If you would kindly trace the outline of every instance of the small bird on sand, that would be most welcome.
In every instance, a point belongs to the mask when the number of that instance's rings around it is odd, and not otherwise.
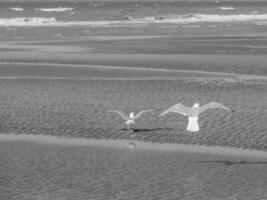
[[[133,112],[130,113],[129,116],[126,116],[122,111],[112,110],[107,112],[111,112],[116,113],[118,114],[124,119],[128,129],[129,132],[130,128],[130,125],[134,124],[136,119],[140,117],[143,114],[147,112],[153,112],[153,110],[145,110],[141,111],[135,115],[135,113]]]
[[[188,120],[187,131],[194,132],[198,132],[199,130],[198,115],[204,111],[208,109],[215,108],[219,108],[234,112],[234,111],[222,104],[217,102],[212,102],[200,107],[200,103],[195,103],[192,108],[183,105],[183,104],[180,103],[176,104],[159,115],[162,116],[170,112],[172,112],[179,113],[183,115],[188,116]]]

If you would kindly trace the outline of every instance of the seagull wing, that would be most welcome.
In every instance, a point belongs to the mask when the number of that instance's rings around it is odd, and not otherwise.
[[[182,105],[184,104],[178,103],[180,104],[177,104],[171,107],[159,115],[162,116],[170,112],[173,112],[182,114],[188,116],[191,114],[192,110],[193,109],[186,106]]]
[[[144,110],[140,112],[135,116],[135,119],[139,118],[143,113],[149,112],[153,112],[153,110]]]
[[[199,108],[199,114],[204,111],[208,109],[217,108],[225,109],[226,110],[231,111],[231,109],[224,105],[220,103],[216,102],[213,102],[209,103]]]
[[[123,112],[115,110],[112,110],[107,112],[111,112],[119,114],[124,120],[128,120],[128,117],[125,116]]]

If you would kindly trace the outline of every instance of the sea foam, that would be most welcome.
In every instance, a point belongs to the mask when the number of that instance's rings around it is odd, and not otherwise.
[[[136,18],[130,17],[126,20],[110,20],[88,21],[63,21],[57,20],[54,17],[50,18],[34,17],[4,18],[0,18],[0,26],[90,26],[95,27],[116,26],[130,26],[137,25],[160,24],[181,24],[204,23],[222,23],[229,22],[227,23],[234,22],[259,22],[267,20],[267,14],[250,14],[228,15],[201,14],[188,14],[186,15],[159,16],[135,17]]]
[[[54,24],[56,24],[57,20],[54,18],[41,18],[35,17],[31,18],[23,17],[20,17],[16,18],[0,18],[0,26],[41,26],[46,25],[50,26]]]
[[[188,15],[182,15],[178,16],[166,17],[166,18],[161,20],[157,20],[157,22],[164,21],[164,22],[175,23],[188,23],[207,22],[243,22],[252,21],[267,20],[267,14],[247,14],[229,15],[225,15],[205,14],[190,14]]]
[[[14,8],[9,8],[9,10],[18,11],[24,11],[24,8],[18,7],[12,7]]]
[[[222,10],[235,10],[235,7],[218,7]]]
[[[54,8],[36,8],[35,10],[41,11],[44,12],[63,12],[72,11],[73,9],[74,8],[66,7],[58,7]]]

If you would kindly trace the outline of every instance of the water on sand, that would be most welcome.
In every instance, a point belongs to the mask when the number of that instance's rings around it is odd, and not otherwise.
[[[145,144],[140,144],[145,148],[131,151],[121,142],[101,141],[97,144],[90,140],[53,138],[48,136],[36,136],[11,135],[1,137],[0,146],[1,169],[0,175],[5,184],[1,188],[1,198],[6,199],[61,199],[67,198],[73,200],[78,198],[101,199],[166,199],[179,198],[196,200],[203,199],[225,199],[229,198],[264,199],[266,195],[266,159],[257,157],[251,158],[244,156],[221,156],[216,155],[187,153],[174,150],[166,151],[151,149]],[[34,141],[39,143],[33,143],[28,141]]]

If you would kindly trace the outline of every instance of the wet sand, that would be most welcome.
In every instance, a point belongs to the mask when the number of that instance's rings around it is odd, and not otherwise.
[[[147,151],[156,151],[179,152],[197,154],[219,155],[226,156],[244,158],[250,158],[267,159],[267,152],[258,150],[248,149],[244,149],[232,147],[213,146],[197,145],[174,144],[166,143],[156,143],[137,141],[133,139],[127,140],[98,139],[80,138],[76,138],[53,136],[44,135],[22,134],[0,134],[0,142],[10,142],[19,141],[37,143],[44,145],[45,144],[69,146],[80,146],[99,147],[115,149],[131,149],[134,151],[140,151],[138,150]]]
[[[266,49],[266,37],[250,33],[242,36],[234,34],[188,35],[141,35],[135,36],[128,34],[122,35],[114,34],[114,36],[98,35],[87,36],[86,39],[77,36],[68,38],[35,41],[27,38],[26,34],[29,30],[19,29],[24,32],[25,41],[15,37],[13,41],[1,41],[2,51],[0,57],[1,108],[2,112],[0,129],[2,133],[21,133],[111,139],[124,139],[129,137],[122,120],[118,117],[106,112],[115,109],[129,112],[152,108],[158,114],[175,103],[182,102],[190,106],[197,101],[203,104],[212,101],[220,101],[237,112],[233,113],[217,110],[204,112],[200,119],[201,132],[197,134],[188,134],[185,130],[186,118],[180,115],[170,114],[163,118],[155,120],[155,116],[145,116],[135,124],[134,130],[137,134],[137,139],[142,141],[231,146],[266,150],[266,90],[267,59],[264,53]],[[40,28],[33,31],[41,31]]]
[[[19,138],[25,134],[35,141],[30,135],[48,135],[60,137],[51,143],[42,138],[40,143],[25,141],[0,141],[0,175],[1,179],[0,195],[1,199],[56,199],[166,199],[211,200],[246,199],[253,200],[266,198],[266,143],[266,121],[267,83],[258,77],[251,79],[241,78],[239,74],[216,73],[157,69],[139,68],[112,67],[47,64],[21,64],[1,63],[0,118],[0,132],[6,134],[16,134]],[[212,101],[219,101],[235,110],[235,114],[220,110],[208,111],[202,114],[200,120],[201,131],[197,133],[187,133],[186,128],[187,119],[180,115],[171,114],[161,119],[155,118],[159,113],[177,102],[182,102],[189,106],[198,101],[202,104]],[[146,114],[136,122],[131,133],[127,131],[124,123],[120,117],[106,112],[114,109],[123,110],[127,112],[153,108],[156,115]],[[97,139],[94,145],[71,145],[58,145],[59,143],[66,144],[67,138],[82,139]],[[127,146],[132,134],[135,134],[136,149],[131,149]],[[182,149],[173,150],[171,145],[181,144]],[[214,146],[226,147],[220,154]],[[228,147],[241,148],[246,150],[229,151]],[[202,150],[196,146],[183,146],[184,144],[203,145]],[[114,144],[119,144],[121,148],[114,148]],[[248,149],[261,150],[259,153]],[[104,143],[106,139],[112,143]],[[115,68],[117,73],[111,73]]]
[[[248,152],[259,150],[265,155],[267,147],[267,111],[266,54],[267,50],[266,37],[263,33],[266,27],[243,29],[238,26],[228,29],[209,27],[199,29],[191,35],[193,29],[189,27],[177,32],[181,27],[170,28],[144,27],[135,29],[117,28],[89,30],[85,28],[81,29],[31,29],[1,28],[0,81],[0,134],[55,136],[63,143],[70,138],[101,141],[126,142],[124,148],[115,148],[106,144],[97,146],[85,145],[62,145],[47,143],[34,143],[27,141],[0,141],[0,198],[7,200],[12,199],[26,200],[31,199],[47,200],[64,199],[145,199],[232,200],[236,199],[257,200],[267,198],[266,160],[264,156],[243,156]],[[187,118],[177,114],[170,114],[158,119],[157,115],[175,103],[181,102],[189,106],[198,101],[202,105],[211,101],[221,102],[236,111],[232,113],[221,110],[210,110],[200,115],[200,133],[187,133],[186,128]],[[119,116],[106,112],[113,109],[127,112],[154,109],[155,115],[146,114],[135,123],[131,133],[127,131],[124,122]],[[190,146],[185,146],[189,151],[166,151],[158,148],[166,145],[169,149],[171,145],[201,145],[206,151],[201,153],[189,152]],[[246,149],[241,154],[229,155],[221,154],[213,155],[215,146]],[[134,150],[126,147],[133,133],[138,147]],[[147,148],[149,143],[154,148]],[[227,34],[230,29],[232,34]],[[140,148],[143,144],[146,148]]]
[[[57,38],[43,41],[27,41],[1,42],[1,46],[2,50],[0,56],[0,62],[23,63],[52,63],[82,65],[117,66],[125,67],[152,68],[182,70],[229,73],[234,73],[248,75],[267,75],[267,69],[266,65],[267,59],[265,55],[267,51],[266,37],[254,35],[241,36],[231,35],[226,35],[194,36],[179,36],[167,35],[137,36],[127,35],[121,36],[114,34],[114,36],[87,36],[86,39],[75,39],[79,36],[74,36],[67,39],[58,40]]]
[[[117,148],[106,146],[99,147],[95,146],[64,145],[50,144],[45,142],[41,143],[35,143],[24,141],[0,141],[0,147],[1,167],[0,174],[2,183],[0,197],[4,199],[76,199],[171,199],[177,198],[195,200],[203,199],[207,200],[218,199],[222,200],[235,199],[265,199],[267,196],[266,189],[266,163],[266,159],[234,156],[222,156],[208,154],[190,153],[171,151],[136,150],[134,151],[127,148]]]

